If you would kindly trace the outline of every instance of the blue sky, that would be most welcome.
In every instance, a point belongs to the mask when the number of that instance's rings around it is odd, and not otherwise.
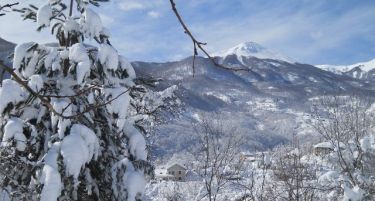
[[[272,50],[277,51],[298,61],[313,64],[349,64],[369,60],[375,58],[375,0],[251,0],[176,0],[177,6],[179,10],[194,34],[202,41],[208,43],[207,49],[211,52],[227,49],[244,41],[254,41]],[[170,9],[169,0],[113,0],[96,10],[100,12],[104,24],[112,33],[112,43],[123,55],[131,60],[156,61],[176,60],[192,55],[192,45],[190,39],[186,37]],[[34,23],[24,22],[15,15],[10,15],[0,18],[0,27],[8,27],[0,30],[0,37],[16,42],[36,41],[40,42],[53,41],[47,30],[36,34]],[[37,5],[43,4],[46,0],[23,0],[23,5],[32,2]],[[8,2],[11,0],[0,0],[2,2]]]

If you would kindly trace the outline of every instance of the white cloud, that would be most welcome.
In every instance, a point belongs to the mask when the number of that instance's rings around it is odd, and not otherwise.
[[[142,10],[146,8],[145,5],[139,2],[135,2],[128,1],[124,2],[123,2],[119,4],[120,9],[124,10],[125,11],[138,10]]]
[[[150,17],[153,18],[158,18],[162,15],[158,12],[156,11],[150,11],[146,14]]]

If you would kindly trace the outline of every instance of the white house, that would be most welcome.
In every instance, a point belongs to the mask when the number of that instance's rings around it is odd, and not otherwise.
[[[155,170],[155,176],[157,180],[174,181],[185,181],[186,179],[186,173],[187,169],[184,165],[177,163],[172,163],[168,165]]]

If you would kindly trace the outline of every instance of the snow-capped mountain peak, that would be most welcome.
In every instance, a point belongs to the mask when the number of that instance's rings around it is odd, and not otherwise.
[[[245,42],[237,45],[227,50],[211,54],[214,56],[222,57],[224,58],[231,55],[235,55],[241,61],[242,61],[242,57],[255,57],[261,59],[271,59],[284,61],[292,63],[294,63],[293,59],[292,59],[281,54],[276,52],[271,51],[259,44],[258,43],[249,41],[250,42]]]

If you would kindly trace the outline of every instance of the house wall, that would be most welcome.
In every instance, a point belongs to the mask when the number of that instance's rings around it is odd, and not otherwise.
[[[185,181],[186,177],[186,170],[183,168],[177,165],[175,165],[169,168],[168,169],[168,174],[173,175],[176,181]]]

